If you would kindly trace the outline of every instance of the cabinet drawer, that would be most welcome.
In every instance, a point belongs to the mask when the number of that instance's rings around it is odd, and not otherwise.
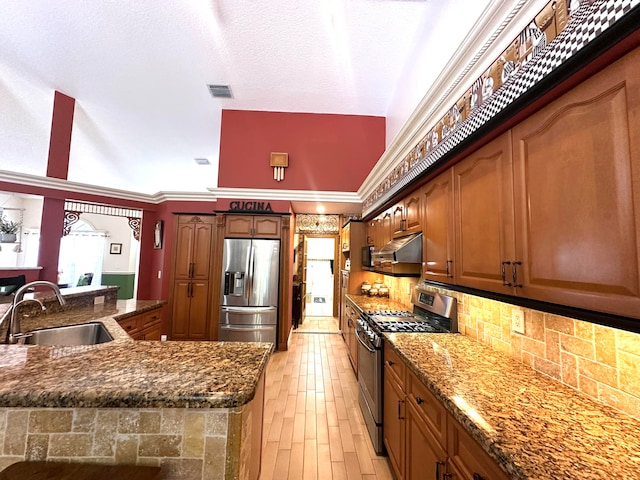
[[[405,383],[406,367],[405,363],[397,353],[393,350],[385,343],[384,348],[384,365],[388,367],[388,371],[390,371],[397,377],[396,380],[403,389],[405,388]]]
[[[436,438],[442,447],[446,449],[446,422],[447,414],[444,407],[413,372],[407,371],[407,393],[411,401],[431,432]]]
[[[449,468],[457,474],[456,478],[463,480],[474,480],[479,477],[485,480],[508,480],[509,478],[496,464],[482,448],[451,415],[447,415],[447,448],[449,457],[448,461],[454,468]]]
[[[118,320],[118,324],[130,335],[135,332],[139,330],[138,325],[137,327],[138,320],[138,316],[133,316],[135,317],[129,317],[125,319],[121,320]]]
[[[134,318],[138,318],[138,328],[143,329],[162,321],[161,309],[156,309],[151,311],[150,311],[136,317]]]

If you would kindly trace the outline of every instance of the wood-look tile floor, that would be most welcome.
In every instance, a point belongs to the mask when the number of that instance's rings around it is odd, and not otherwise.
[[[273,353],[266,374],[265,411],[261,480],[305,480],[309,479],[360,480],[393,480],[387,458],[377,456],[373,450],[358,404],[358,385],[347,355],[346,346],[337,329],[336,319],[329,317],[308,317],[293,334],[289,351]]]

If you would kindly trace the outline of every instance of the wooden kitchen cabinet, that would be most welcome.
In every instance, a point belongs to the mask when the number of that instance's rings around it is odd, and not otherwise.
[[[426,386],[410,369],[402,358],[385,342],[383,429],[383,434],[391,465],[398,480],[505,480],[509,478],[482,448],[446,410],[444,406]]]
[[[127,332],[132,339],[137,340],[161,340],[162,320],[162,308],[157,308],[150,311],[118,320],[119,325]]]
[[[341,241],[341,250],[344,252],[350,252],[350,247],[351,227],[351,223],[349,222],[344,225],[341,231],[340,237]]]
[[[391,234],[390,230],[391,226],[391,212],[385,212],[385,213],[375,218],[367,224],[367,244],[374,247],[374,251],[379,251],[391,238]]]
[[[636,50],[592,77],[513,128],[513,146],[516,235],[517,287],[520,295],[544,301],[635,317],[640,316],[640,172],[638,162],[640,155],[640,77],[637,72],[640,61],[640,50]]]
[[[422,231],[421,218],[421,196],[419,192],[415,192],[408,196],[401,202],[391,209],[391,219],[393,238],[402,237],[414,233],[418,233]]]
[[[359,318],[359,311],[348,299],[343,310],[345,316],[344,321],[344,336],[347,347],[347,351],[353,370],[357,375],[358,361],[358,342],[355,331],[358,318]]]
[[[496,464],[480,446],[453,417],[450,413],[447,417],[447,452],[448,456],[447,465],[447,471],[452,473],[451,480],[508,480],[510,477],[499,468]]]
[[[384,369],[383,412],[383,440],[388,454],[389,460],[394,471],[397,480],[403,480],[405,475],[405,395],[402,384],[389,366],[385,363]]]
[[[226,215],[225,237],[234,238],[268,238],[281,239],[281,217],[270,215]]]
[[[180,216],[178,219],[178,225],[176,241],[179,246],[176,250],[176,255],[174,265],[174,274],[176,278],[186,278],[205,279],[209,278],[210,261],[211,256],[213,221],[210,217],[192,216]]]
[[[209,303],[209,283],[206,281],[196,281],[187,279],[176,281],[174,285],[173,298],[173,317],[171,335],[172,340],[208,340],[208,321],[209,317],[208,313]]]
[[[406,469],[405,480],[442,480],[444,474],[446,470],[446,464],[447,456],[445,451],[440,445],[426,426],[426,424],[415,407],[411,402],[406,402]]]
[[[456,284],[508,294],[515,294],[512,278],[512,262],[516,260],[515,247],[514,213],[511,132],[506,132],[453,167],[454,186],[455,252],[453,265]]]
[[[171,339],[176,340],[209,340],[208,329],[210,315],[209,308],[211,295],[209,290],[211,271],[213,240],[213,228],[215,217],[203,215],[180,215],[177,220],[176,239],[174,250],[174,264],[170,305],[171,305]]]
[[[437,177],[420,190],[422,201],[423,258],[423,275],[424,279],[450,283],[454,283],[454,244],[453,173],[451,169]]]
[[[394,238],[399,237],[404,235],[405,213],[404,206],[404,202],[401,202],[395,206],[391,209],[391,213],[392,235]]]

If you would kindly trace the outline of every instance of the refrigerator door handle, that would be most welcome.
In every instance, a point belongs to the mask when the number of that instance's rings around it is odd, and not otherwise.
[[[272,306],[268,307],[240,307],[226,306],[222,306],[221,311],[225,312],[243,314],[248,315],[252,315],[258,313],[265,313],[274,311],[277,308]]]
[[[248,280],[248,284],[249,288],[247,288],[247,299],[249,299],[253,293],[254,271],[254,266],[255,248],[252,243],[250,249],[248,275],[249,279]]]

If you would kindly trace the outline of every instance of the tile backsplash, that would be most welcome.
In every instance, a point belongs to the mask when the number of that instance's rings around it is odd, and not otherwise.
[[[481,297],[439,288],[433,290],[456,297],[458,301],[458,319],[460,332],[477,340],[496,350],[512,357],[541,373],[580,391],[604,404],[614,407],[640,420],[640,335],[579,320],[525,308]],[[409,291],[417,283],[417,279],[387,277],[383,279],[391,289],[390,299],[411,307]],[[524,312],[525,334],[514,333],[511,328],[512,313],[515,308]]]

